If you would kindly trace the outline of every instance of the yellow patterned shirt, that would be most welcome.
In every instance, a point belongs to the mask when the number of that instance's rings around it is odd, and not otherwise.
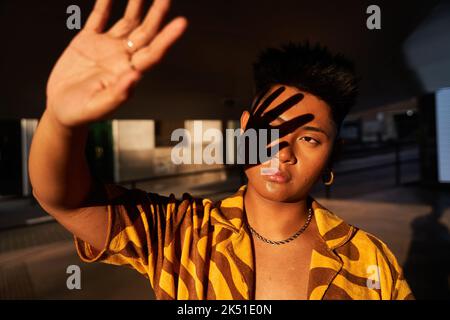
[[[244,221],[243,199],[246,186],[242,186],[235,194],[221,201],[215,202],[208,199],[194,198],[185,193],[181,199],[176,199],[173,195],[166,197],[136,189],[130,190],[114,185],[108,185],[107,190],[114,199],[108,207],[108,240],[106,246],[101,252],[96,252],[89,244],[75,237],[75,242],[79,256],[86,262],[100,261],[111,264],[129,266],[148,278],[157,299],[254,299],[254,260],[251,235]],[[413,299],[412,294],[395,257],[385,244],[374,236],[348,224],[313,200],[313,210],[320,241],[315,243],[311,259],[308,289],[308,299]]]

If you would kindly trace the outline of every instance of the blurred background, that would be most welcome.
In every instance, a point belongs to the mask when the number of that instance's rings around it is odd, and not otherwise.
[[[190,192],[195,195],[219,199],[233,193],[244,181],[239,167],[220,165],[174,165],[170,159],[172,130],[179,128],[192,129],[194,120],[203,120],[203,129],[214,128],[221,130],[238,127],[241,112],[248,107],[253,97],[252,64],[261,49],[291,41],[319,42],[353,59],[362,78],[360,98],[342,127],[343,155],[335,165],[335,183],[327,189],[321,183],[314,187],[313,196],[321,203],[349,222],[378,236],[388,244],[397,257],[417,299],[450,299],[450,1],[429,0],[417,1],[313,1],[293,0],[267,1],[207,0],[190,1],[174,0],[169,18],[179,15],[185,15],[190,23],[187,33],[174,47],[165,59],[144,78],[132,98],[112,118],[91,125],[86,152],[93,174],[106,181],[162,194]],[[67,7],[74,4],[80,7],[83,24],[95,1],[23,1],[3,0],[0,4],[0,35],[3,40],[1,52],[0,107],[0,299],[153,299],[149,282],[133,270],[100,264],[84,264],[77,258],[71,235],[43,211],[32,197],[27,170],[27,159],[32,136],[45,107],[45,89],[47,78],[56,60],[77,32],[66,27]],[[66,285],[67,267],[75,264],[81,267],[82,290],[69,290]],[[381,9],[381,29],[368,30],[366,22],[370,15],[365,10],[374,3]],[[127,1],[115,1],[111,23],[121,16]],[[195,143],[204,144],[201,139],[195,138]]]

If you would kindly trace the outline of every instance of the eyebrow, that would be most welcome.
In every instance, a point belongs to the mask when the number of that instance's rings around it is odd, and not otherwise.
[[[329,139],[329,136],[327,132],[321,128],[320,127],[310,126],[302,126],[301,129],[309,131],[313,131],[322,133],[325,134]]]
[[[329,139],[329,136],[327,132],[321,128],[320,127],[312,126],[301,126],[300,128],[307,131],[312,131],[322,133],[328,137]],[[275,120],[276,121],[285,122],[287,121],[280,116],[278,116]]]

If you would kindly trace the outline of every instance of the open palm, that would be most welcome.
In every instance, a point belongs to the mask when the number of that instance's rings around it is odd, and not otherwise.
[[[131,89],[139,80],[142,74],[160,61],[169,47],[179,38],[186,28],[186,20],[181,17],[176,18],[160,30],[161,23],[170,5],[168,0],[155,0],[145,17],[141,21],[141,11],[144,0],[129,0],[124,16],[107,31],[103,30],[107,22],[111,6],[111,0],[97,0],[94,8],[87,21],[85,26],[71,42],[57,62],[52,71],[47,86],[47,107],[60,123],[65,126],[72,127],[98,120],[103,118],[118,108],[128,97]]]

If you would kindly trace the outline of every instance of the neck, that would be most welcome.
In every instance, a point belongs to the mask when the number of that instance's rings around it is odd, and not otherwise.
[[[307,199],[303,199],[297,202],[279,202],[270,200],[262,197],[249,183],[244,196],[244,205],[248,223],[260,234],[272,240],[280,240],[289,237],[300,229],[307,219],[308,213]]]

